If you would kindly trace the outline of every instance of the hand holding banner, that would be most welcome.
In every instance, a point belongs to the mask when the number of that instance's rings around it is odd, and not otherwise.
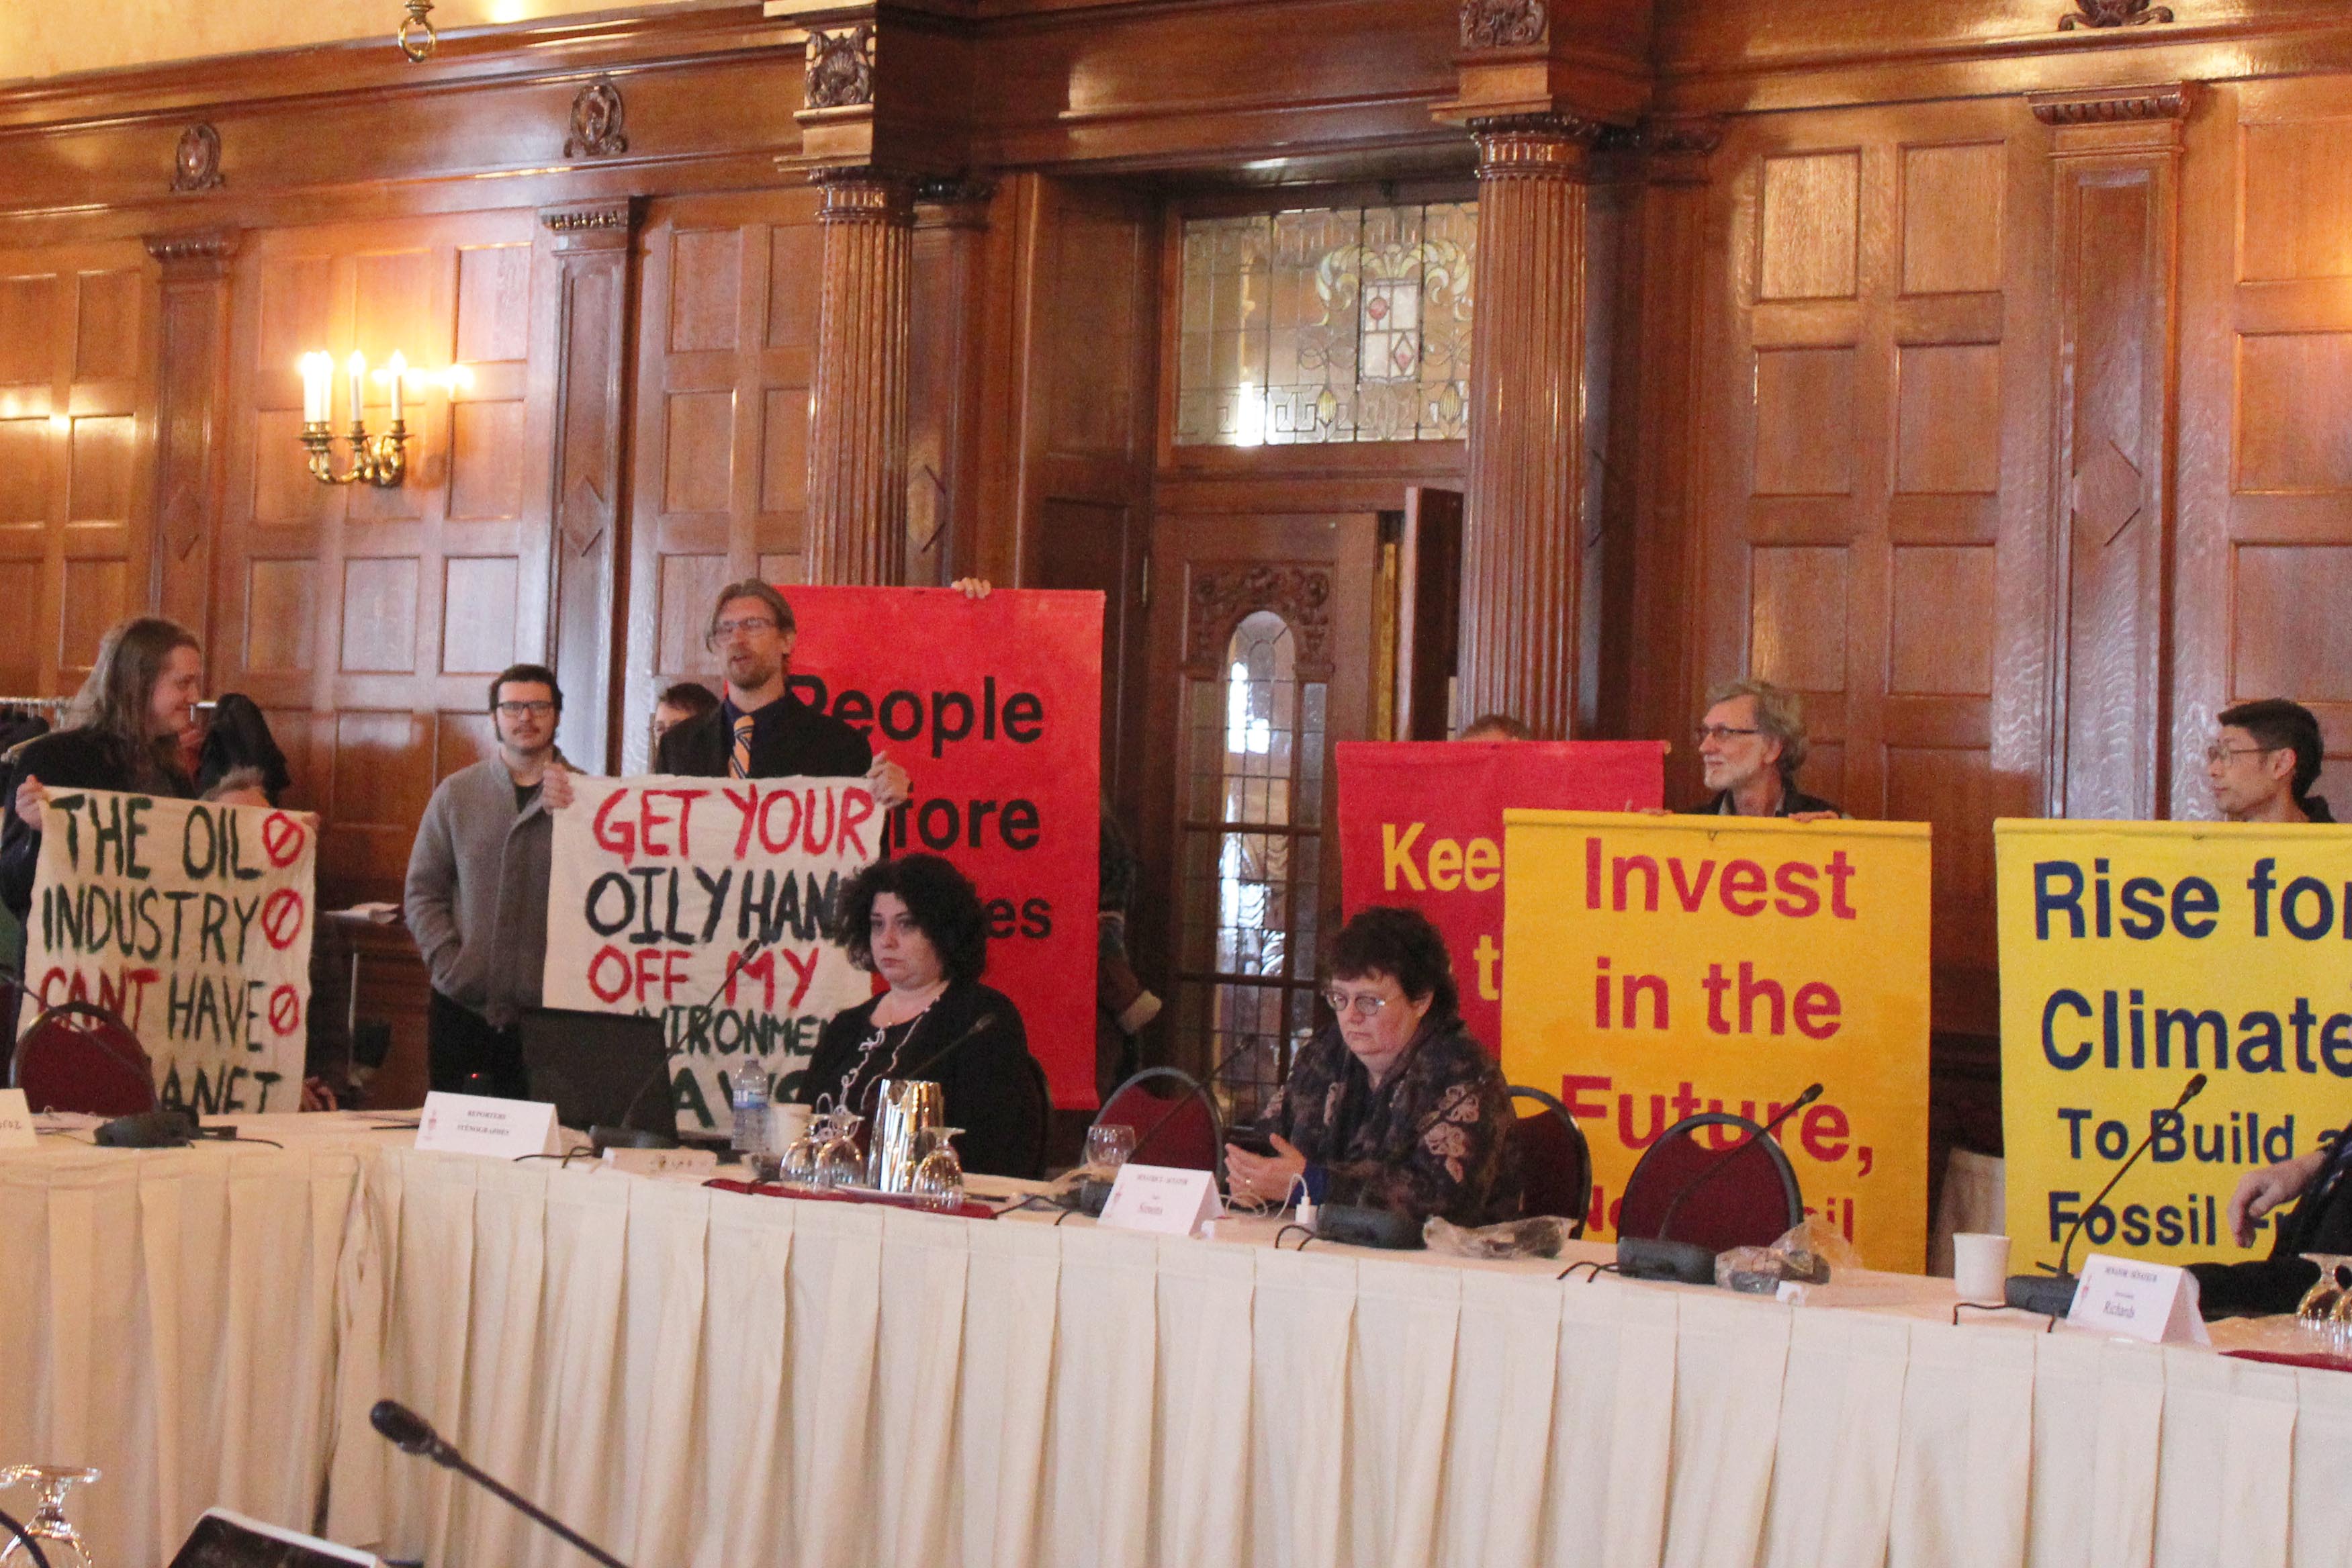
[[[47,800],[27,937],[26,984],[32,998],[19,1024],[28,1030],[40,1008],[69,999],[93,1001],[123,1016],[152,1059],[163,1105],[203,1113],[298,1110],[307,1038],[316,837],[307,816],[279,810],[100,790],[52,791]]]
[[[1554,1090],[1584,1126],[1591,1146],[1595,1186],[1590,1233],[1613,1235],[1617,1207],[1637,1158],[1674,1122],[1700,1112],[1726,1110],[1766,1123],[1811,1081],[1827,1086],[1822,1100],[1797,1113],[1780,1134],[1811,1209],[1853,1242],[1872,1268],[1915,1270],[1925,1260],[1930,831],[1925,825],[1715,817],[1648,817],[1513,810],[1507,813],[1508,983],[1504,995],[1503,1065],[1512,1082]]]

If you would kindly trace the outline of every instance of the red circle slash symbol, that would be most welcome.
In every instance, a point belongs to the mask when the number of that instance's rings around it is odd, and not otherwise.
[[[307,841],[307,831],[299,821],[282,812],[274,812],[263,822],[262,834],[264,848],[272,866],[282,869],[289,866],[301,854]]]
[[[271,1029],[281,1036],[292,1034],[299,1028],[301,1020],[301,999],[291,985],[279,985],[271,994],[267,1009]]]
[[[263,905],[260,917],[266,939],[274,949],[286,950],[301,933],[303,919],[303,901],[300,892],[289,888],[281,888],[269,894]]]

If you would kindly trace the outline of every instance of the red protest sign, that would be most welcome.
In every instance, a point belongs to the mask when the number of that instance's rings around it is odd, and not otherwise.
[[[1370,904],[1400,904],[1420,909],[1444,935],[1451,955],[1466,1024],[1491,1053],[1500,1050],[1504,910],[1503,814],[1507,807],[1621,811],[1663,804],[1663,742],[1344,742],[1336,747],[1344,913],[1350,915]]]
[[[913,800],[892,818],[891,853],[928,851],[946,856],[973,879],[988,912],[991,936],[986,979],[1020,1008],[1031,1050],[1044,1066],[1057,1107],[1093,1106],[1103,595],[1092,591],[1003,591],[975,601],[952,590],[786,587],[799,625],[791,680],[797,695],[848,722],[911,775]]]

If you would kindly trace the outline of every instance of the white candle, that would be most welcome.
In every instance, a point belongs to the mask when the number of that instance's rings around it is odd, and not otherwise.
[[[404,355],[395,350],[390,357],[387,367],[389,374],[389,421],[395,423],[402,422],[404,412],[404,381],[407,369]]]
[[[324,423],[330,416],[331,361],[323,352],[314,352],[302,355],[299,364],[303,383],[303,417],[306,423]]]
[[[366,371],[366,362],[362,353],[354,350],[347,362],[352,421],[354,425],[363,423],[364,390]]]

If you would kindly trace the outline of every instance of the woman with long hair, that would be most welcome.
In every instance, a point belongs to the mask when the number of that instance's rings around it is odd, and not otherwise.
[[[99,789],[194,799],[203,734],[196,711],[204,683],[201,650],[194,637],[174,622],[146,616],[121,622],[105,635],[91,670],[56,732],[26,743],[9,755],[13,816],[0,831],[0,896],[21,918],[30,907],[47,791],[51,789]],[[232,772],[210,792],[210,798],[237,804],[268,804],[256,777]]]

